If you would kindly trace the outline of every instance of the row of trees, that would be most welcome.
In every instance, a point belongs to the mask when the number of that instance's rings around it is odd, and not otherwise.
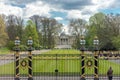
[[[21,47],[23,50],[26,46],[26,42],[29,36],[33,37],[34,43],[33,45],[36,49],[41,47],[46,48],[53,48],[55,44],[54,35],[58,34],[60,29],[61,29],[62,25],[62,24],[59,23],[54,19],[43,17],[42,17],[35,15],[29,18],[31,19],[27,21],[27,23],[24,22],[22,18],[12,15],[6,16],[2,15],[1,17],[0,15],[0,23],[1,21],[0,26],[0,46],[3,47],[1,46],[6,46],[10,48],[11,49],[12,49],[14,45],[14,41],[16,37],[16,36],[20,36],[19,37],[21,41]]]
[[[1,17],[0,15],[0,47],[5,46],[5,42],[9,48],[12,48],[14,43],[15,37],[18,36],[19,36],[22,42],[21,43],[22,45],[20,46],[25,46],[26,42],[28,38],[28,36],[32,36],[34,41],[34,46],[35,48],[39,48],[40,46],[44,48],[53,48],[55,44],[55,36],[62,32],[61,31],[62,24],[58,23],[55,19],[43,17],[37,15],[31,16],[29,20],[28,20],[26,24],[21,17],[19,17],[12,15],[6,16],[2,15]],[[89,22],[84,21],[86,20],[80,19],[73,19],[69,21],[69,29],[70,35],[74,35],[75,37],[75,41],[73,45],[74,48],[80,48],[80,39],[81,35],[84,35],[86,39],[87,44],[85,45],[92,47],[94,36],[98,36],[98,37],[100,41],[100,49],[106,50],[111,49],[111,50],[115,50],[120,48],[120,16],[119,14],[115,15],[112,14],[106,15],[102,13],[96,13],[96,14],[90,17]]]
[[[119,14],[115,15],[112,14],[106,15],[102,13],[98,13],[96,14],[90,18],[90,22],[88,31],[88,35],[87,36],[89,37],[88,40],[89,44],[91,43],[89,42],[94,35],[96,34],[98,37],[100,41],[100,48],[104,50],[115,50],[120,48],[120,36],[119,38],[120,34],[120,16]],[[91,39],[90,37],[88,36],[92,35]]]
[[[80,39],[81,35],[84,35],[87,43],[86,44],[87,46],[92,47],[93,45],[93,40],[95,36],[99,36],[98,37],[100,41],[100,49],[105,50],[116,50],[120,48],[120,15],[118,14],[114,15],[112,14],[106,15],[102,13],[96,13],[95,15],[91,16],[88,23],[87,23],[83,20],[82,19],[70,20],[70,25],[69,25],[71,33],[75,35],[76,36],[76,40],[73,46],[73,47],[78,48],[80,48],[79,42],[80,44]]]

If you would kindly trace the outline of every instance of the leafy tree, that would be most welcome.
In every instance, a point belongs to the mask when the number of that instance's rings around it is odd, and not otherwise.
[[[5,27],[6,27],[5,24],[5,23],[1,15],[0,16],[0,47],[5,46],[7,42],[8,38],[8,35],[7,35]]]
[[[9,15],[6,20],[7,31],[9,38],[10,41],[14,41],[16,36],[19,36],[20,39],[22,39],[23,29],[24,25],[23,24],[23,19],[20,17],[18,17],[14,15]]]
[[[55,45],[55,40],[54,39],[55,35],[56,35],[60,32],[62,24],[58,23],[55,19],[47,18],[42,18],[40,22],[41,23],[41,27],[42,39],[42,44],[44,48],[53,48]]]
[[[26,42],[30,36],[31,36],[34,42],[33,41],[33,46],[36,48],[40,46],[39,44],[37,31],[36,30],[35,24],[30,20],[29,21],[28,19],[27,24],[24,31],[24,37],[23,41],[24,39],[24,44],[26,44]]]
[[[114,41],[113,40],[114,37],[118,36],[119,32],[119,27],[120,23],[118,21],[118,17],[120,21],[120,17],[119,17],[115,15],[109,14],[111,15],[106,15],[102,13],[96,13],[96,14],[90,17],[90,22],[89,20],[90,25],[88,26],[91,28],[88,28],[88,34],[87,32],[88,41],[92,40],[90,39],[93,38],[94,35],[98,36],[98,37],[100,41],[100,48],[105,50],[116,49],[116,48],[113,44]],[[93,32],[92,30],[93,28]],[[89,41],[88,43],[90,43]]]
[[[118,49],[120,49],[120,35],[118,35],[118,36],[113,38],[113,42],[112,40],[114,46]]]
[[[69,26],[70,26],[69,30],[71,34],[74,34],[76,38],[74,44],[73,44],[75,48],[80,48],[80,38],[83,34],[84,36],[86,32],[86,21],[85,21],[81,19],[73,19],[71,20],[70,21]]]
[[[9,37],[9,41],[14,41],[16,36],[17,36],[16,33],[17,33],[16,24],[16,16],[12,15],[9,15],[7,18],[6,24],[8,36]]]
[[[14,15],[10,15],[6,17],[6,26],[7,32],[9,39],[7,47],[9,47],[11,50],[13,48],[14,44],[15,37],[18,36],[20,39],[22,44],[23,42],[22,43],[23,33],[23,27],[24,29],[23,19],[20,17],[18,17]]]
[[[98,33],[100,29],[100,28],[104,27],[103,23],[105,16],[103,13],[96,13],[96,14],[90,17],[89,20],[89,26],[88,24],[87,28],[86,41],[87,39],[86,43],[87,41],[87,46],[92,47],[93,45],[93,40],[95,36],[98,36],[99,39],[101,37],[98,35],[102,33]],[[100,40],[100,42],[101,42],[101,41]]]

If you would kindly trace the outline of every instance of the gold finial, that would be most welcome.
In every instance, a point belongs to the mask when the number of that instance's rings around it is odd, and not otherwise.
[[[17,35],[16,40],[19,40],[19,37]]]
[[[32,40],[32,37],[30,35],[29,39]]]
[[[81,39],[84,39],[84,37],[85,36],[81,35]]]
[[[94,39],[98,39],[97,35],[96,37],[95,35]]]

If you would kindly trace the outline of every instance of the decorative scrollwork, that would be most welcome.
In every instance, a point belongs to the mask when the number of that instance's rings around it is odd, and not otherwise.
[[[87,60],[86,65],[88,66],[86,67],[91,67],[93,65],[93,61],[91,60]]]
[[[21,64],[22,67],[26,67],[27,65],[27,61],[23,59],[20,64]]]

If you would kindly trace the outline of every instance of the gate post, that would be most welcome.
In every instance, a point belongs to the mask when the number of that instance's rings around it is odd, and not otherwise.
[[[85,57],[84,53],[85,49],[85,45],[86,41],[85,42],[84,36],[82,36],[80,41],[81,47],[82,45],[81,49],[82,53],[81,58],[81,79],[79,80],[85,80]]]
[[[15,80],[20,80],[19,75],[19,54],[20,48],[18,47],[20,44],[20,42],[19,37],[16,37],[15,42],[15,52],[16,50],[15,57]]]
[[[32,37],[29,37],[28,42],[27,40],[28,47],[29,45],[28,52],[29,52],[28,57],[28,80],[33,80],[32,73],[32,49],[33,51],[32,46],[33,42]]]
[[[96,35],[93,41],[94,47],[94,80],[99,80],[98,73],[98,52],[97,54],[98,50],[99,41],[97,37]]]

